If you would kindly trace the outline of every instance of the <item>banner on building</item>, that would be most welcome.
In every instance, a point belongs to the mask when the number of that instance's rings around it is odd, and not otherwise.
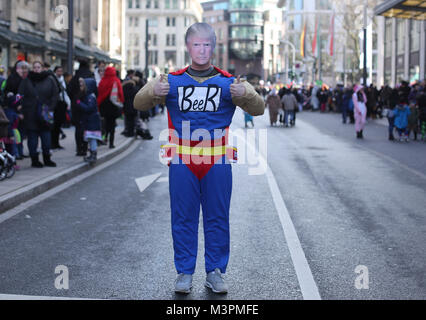
[[[305,55],[305,46],[306,30],[307,26],[306,24],[306,20],[304,23],[304,27],[302,32],[300,40],[301,55],[304,59]]]
[[[333,13],[330,20],[329,34],[328,37],[328,52],[330,56],[333,56],[334,54],[334,41],[335,23],[335,14]]]

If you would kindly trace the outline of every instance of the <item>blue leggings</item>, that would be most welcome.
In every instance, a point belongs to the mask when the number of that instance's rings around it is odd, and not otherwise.
[[[207,273],[219,268],[225,274],[229,258],[230,244],[229,221],[229,214],[232,189],[232,172],[230,163],[224,163],[223,158],[208,170],[206,174],[200,180],[186,164],[171,163],[169,171],[169,186],[171,205],[171,216],[175,266],[178,273],[193,274],[195,270],[198,247],[198,233],[200,204],[202,208],[205,246],[205,269]],[[195,169],[202,168],[203,165],[198,165]]]

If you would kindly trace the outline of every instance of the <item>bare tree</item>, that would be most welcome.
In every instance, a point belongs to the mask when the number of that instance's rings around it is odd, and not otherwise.
[[[336,9],[339,13],[336,17],[336,19],[340,19],[340,23],[345,32],[344,39],[344,43],[346,50],[346,69],[350,69],[349,76],[349,80],[353,83],[358,82],[362,76],[362,69],[360,68],[361,42],[360,34],[364,26],[364,1],[348,0],[333,0]],[[373,21],[373,29],[377,28],[374,16],[374,7],[378,4],[379,0],[367,0],[367,8],[368,6],[367,14],[369,23]]]

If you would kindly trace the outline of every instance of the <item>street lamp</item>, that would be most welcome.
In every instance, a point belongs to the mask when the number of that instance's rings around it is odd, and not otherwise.
[[[68,63],[67,67],[68,71],[69,74],[73,75],[73,58],[74,54],[73,41],[73,20],[74,22],[73,15],[73,9],[74,1],[72,0],[68,0],[68,25],[68,38],[67,47]]]
[[[368,0],[364,0],[364,16],[363,43],[363,53],[364,51],[363,58],[363,85],[366,86],[367,86],[367,14]]]

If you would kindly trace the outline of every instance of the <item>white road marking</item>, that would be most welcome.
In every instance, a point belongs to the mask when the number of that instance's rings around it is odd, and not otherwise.
[[[162,173],[158,173],[156,174],[155,174],[139,178],[135,179],[135,181],[141,193],[153,183],[160,177]]]
[[[267,172],[266,174],[268,183],[273,199],[284,233],[285,238],[287,243],[303,297],[306,300],[321,300],[321,299],[317,285],[314,279],[296,231],[284,201],[273,173],[262,154],[258,153],[259,162],[262,162],[262,167],[267,167]],[[247,143],[246,139],[242,136],[233,132],[233,134],[244,140],[247,146],[256,154],[256,151],[253,145]]]
[[[0,294],[0,300],[102,300],[100,299],[89,299],[79,298],[59,297],[40,296],[20,295]]]
[[[137,149],[141,142],[134,142],[128,149],[119,155],[104,163],[94,168],[93,169],[75,177],[55,187],[24,203],[1,214],[0,215],[0,223],[1,223],[9,219],[27,209],[32,206],[37,204],[62,191],[75,184],[80,182],[89,177],[103,170],[109,166],[123,159]]]
[[[169,177],[163,177],[161,178],[160,178],[156,181],[159,183],[169,182]]]

